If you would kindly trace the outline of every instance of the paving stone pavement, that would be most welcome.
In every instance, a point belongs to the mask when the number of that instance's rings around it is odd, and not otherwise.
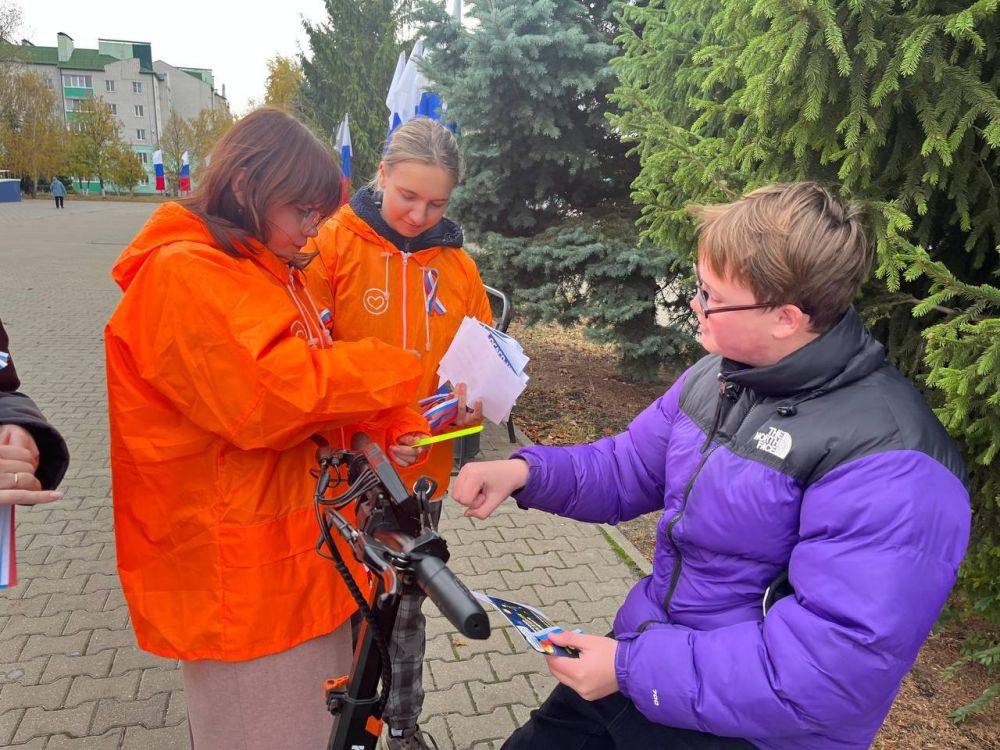
[[[0,591],[0,747],[40,750],[180,750],[188,747],[183,692],[177,663],[137,649],[115,569],[102,332],[119,295],[108,274],[112,262],[155,206],[143,203],[66,201],[66,210],[57,212],[48,200],[0,205],[0,308],[24,387],[68,440],[72,458],[61,502],[17,511],[17,542],[20,581],[18,587]],[[440,525],[453,553],[451,566],[469,587],[542,607],[554,619],[601,635],[609,630],[612,616],[635,574],[610,546],[599,528],[507,505],[485,523],[466,519],[448,502]],[[443,749],[496,748],[554,686],[541,657],[527,650],[520,637],[491,612],[494,633],[486,642],[464,639],[428,602],[428,640],[423,723]],[[511,449],[504,430],[493,428],[483,433],[481,458],[504,458]]]

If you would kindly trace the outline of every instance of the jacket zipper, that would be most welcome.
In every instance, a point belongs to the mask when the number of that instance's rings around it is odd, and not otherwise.
[[[400,348],[407,349],[407,344],[407,275],[408,253],[404,251],[402,255],[402,347]]]
[[[677,512],[667,524],[667,536],[673,550],[675,559],[671,577],[671,582],[664,600],[664,612],[669,616],[669,606],[679,581],[683,564],[683,558],[681,552],[673,535],[674,529],[684,516],[689,497],[695,482],[705,464],[721,443],[711,445],[718,431],[721,421],[723,399],[729,397],[729,387],[733,385],[730,381],[725,380],[720,373],[719,379],[720,383],[718,400],[712,426],[706,440],[701,449],[703,456],[692,475],[686,484],[681,504]],[[734,432],[735,433],[752,412],[758,403],[754,394],[749,408]]]

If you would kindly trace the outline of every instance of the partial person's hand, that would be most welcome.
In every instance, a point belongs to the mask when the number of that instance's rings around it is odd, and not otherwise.
[[[402,467],[407,467],[417,462],[422,454],[426,451],[426,447],[415,447],[413,444],[428,435],[421,433],[414,432],[405,434],[399,437],[397,443],[389,447],[388,451],[393,462]]]
[[[487,518],[495,509],[515,491],[524,487],[528,480],[529,474],[528,464],[519,458],[510,460],[467,463],[460,471],[451,488],[451,494],[454,499],[466,508],[465,516],[482,520]]]
[[[32,435],[28,430],[18,425],[5,424],[0,426],[0,446],[11,446],[27,450],[31,457],[32,467],[31,472],[34,473],[38,469],[40,452]]]
[[[63,496],[61,492],[42,490],[41,485],[35,474],[39,464],[39,451],[31,433],[18,425],[1,425],[0,430],[0,505],[24,504],[28,505],[52,502]]]
[[[478,425],[483,421],[483,403],[481,399],[477,399],[471,405],[471,409],[468,403],[468,391],[466,383],[457,383],[454,388],[454,393],[458,399],[457,410],[457,415],[453,423],[458,428],[468,427]]]
[[[615,693],[620,689],[615,670],[615,660],[617,641],[612,638],[582,634],[574,632],[566,631],[549,635],[549,639],[554,645],[577,648],[580,652],[579,657],[573,658],[568,657],[546,656],[550,673],[561,683],[572,689],[586,700],[593,701]]]

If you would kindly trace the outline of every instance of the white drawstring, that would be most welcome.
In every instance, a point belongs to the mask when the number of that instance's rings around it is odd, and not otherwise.
[[[331,335],[327,329],[323,325],[322,317],[308,289],[308,285],[303,285],[303,290],[319,324],[322,337],[326,343],[332,344],[333,340]]]
[[[294,271],[289,267],[289,283],[285,286],[298,311],[301,319],[305,325],[309,344],[317,343],[324,349],[322,335],[316,337],[313,333],[310,317],[295,292],[294,275]],[[319,331],[323,331],[321,324]]]

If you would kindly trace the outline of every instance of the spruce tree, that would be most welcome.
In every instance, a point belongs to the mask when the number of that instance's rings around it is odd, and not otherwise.
[[[662,284],[664,270],[677,261],[677,257],[638,235],[634,212],[618,206],[611,209],[575,217],[553,225],[533,237],[511,237],[489,232],[484,239],[484,251],[477,259],[486,281],[494,287],[515,291],[514,308],[530,324],[541,321],[570,325],[583,322],[588,339],[616,345],[619,369],[631,380],[657,381],[664,363],[687,359],[695,344],[683,323],[665,325],[663,319],[683,321],[684,316],[678,312],[678,297]]]
[[[590,8],[575,0],[469,0],[464,11],[469,24],[462,27],[442,14],[423,28],[431,51],[426,71],[447,105],[447,118],[458,123],[468,176],[453,198],[452,208],[470,229],[524,236],[538,231],[569,212],[593,205],[623,189],[621,176],[607,166],[622,154],[606,146],[615,139],[604,119],[601,97],[613,81],[608,63],[614,52],[606,31],[593,20]]]
[[[692,339],[682,330],[664,326],[658,318],[671,303],[660,286],[663,268],[672,265],[675,257],[637,235],[628,191],[638,166],[606,118],[615,81],[608,62],[618,49],[612,44],[617,31],[613,0],[502,0],[490,2],[472,0],[465,15],[475,22],[461,27],[434,3],[423,5],[421,20],[432,53],[425,71],[447,104],[446,118],[458,123],[467,176],[449,207],[484,251],[476,258],[488,282],[513,293],[516,310],[530,321],[585,322],[590,337],[617,344],[621,369],[632,378],[656,378],[661,364],[689,347]]]
[[[762,183],[812,178],[837,185],[844,195],[869,205],[876,256],[876,279],[861,305],[896,362],[924,388],[942,420],[963,447],[973,483],[974,535],[961,576],[973,607],[1000,622],[1000,410],[1000,293],[995,282],[1000,269],[1000,97],[1000,4],[999,0],[894,2],[883,0],[802,0],[792,3],[757,0],[652,0],[644,6],[622,5],[624,54],[614,63],[622,83],[614,96],[622,111],[615,124],[635,143],[642,165],[634,196],[643,209],[643,227],[648,237],[672,247],[690,246],[693,226],[683,210],[684,203],[725,199]],[[997,645],[979,652],[981,660],[997,663]]]
[[[388,114],[385,101],[402,44],[399,38],[400,26],[409,3],[398,0],[325,0],[327,19],[319,24],[303,22],[308,41],[308,52],[300,56],[302,79],[299,94],[300,112],[316,129],[332,139],[346,112],[350,114],[354,172],[362,180],[373,175],[381,157],[388,126]]]

